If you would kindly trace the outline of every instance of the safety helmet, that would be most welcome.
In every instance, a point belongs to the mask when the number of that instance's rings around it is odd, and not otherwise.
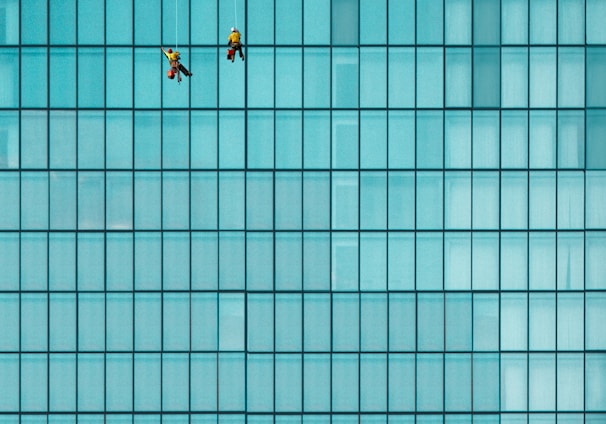
[[[235,32],[238,30],[234,27],[231,27],[231,32]]]
[[[172,53],[172,51],[173,53],[172,48],[168,48],[167,51],[168,53]]]

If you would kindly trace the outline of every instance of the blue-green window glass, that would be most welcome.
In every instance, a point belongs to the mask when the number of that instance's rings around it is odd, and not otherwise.
[[[556,333],[555,294],[531,293],[529,299],[529,349],[534,350],[555,350]]]
[[[411,48],[391,47],[387,58],[388,62],[388,84],[389,88],[388,97],[388,105],[391,107],[413,107],[415,104],[415,93],[416,79],[415,81],[416,58],[415,49]]]
[[[357,410],[359,402],[359,388],[360,386],[358,370],[360,365],[358,355],[348,354],[333,354],[331,358],[332,371],[331,380],[332,378],[331,393],[331,404],[334,411],[353,411]]]
[[[474,168],[498,168],[500,160],[499,155],[500,146],[499,127],[499,113],[488,111],[474,111],[472,118],[472,143],[473,147],[472,151],[473,165]]]
[[[196,261],[192,261],[191,266],[191,280],[192,288],[198,288],[202,289],[207,288],[212,289],[218,287],[218,255],[219,251],[218,246],[218,236],[216,232],[213,233],[192,233],[191,238],[191,255],[200,259]]]
[[[67,351],[76,349],[76,296],[73,294],[51,294],[49,298],[49,346],[51,351]]]
[[[388,14],[387,18],[388,22],[388,42],[391,44],[414,44],[416,36],[415,7],[415,0],[387,0]]]
[[[604,234],[600,232],[587,233],[586,244],[586,287],[590,289],[604,289],[606,285],[600,276],[603,275],[604,269],[604,263],[599,259],[604,253]]]
[[[472,2],[469,0],[455,0],[453,1],[445,2],[445,29],[445,44],[452,44],[467,45],[471,44],[471,32],[472,27],[471,23],[472,17]]]
[[[444,102],[444,70],[443,68],[444,52],[443,48],[424,47],[422,48],[417,48],[416,55],[416,69],[417,75],[421,75],[424,77],[416,79],[417,107],[423,108],[428,107],[442,107]]]
[[[529,84],[528,77],[528,48],[524,47],[503,47],[501,51],[501,106],[505,108],[516,107],[527,107],[528,103]]]
[[[106,357],[106,401],[107,409],[111,411],[122,411],[128,409],[132,404],[132,378],[133,360],[131,355],[127,354],[108,354]]]
[[[536,47],[530,49],[530,61],[529,82],[530,86],[529,95],[529,103],[530,107],[554,107],[556,104],[556,93],[557,83],[556,79],[557,69],[556,63],[557,59],[555,48],[549,47]]]
[[[275,65],[275,103],[276,107],[287,107],[300,108],[302,104],[303,94],[303,84],[304,78],[302,74],[302,66],[303,58],[302,49],[298,48],[281,48],[276,50]]]
[[[330,331],[330,324],[331,320],[330,311],[331,305],[329,295],[323,294],[305,294],[303,300],[304,327],[303,328],[303,346],[305,351],[325,351],[330,350],[330,342],[331,338]]]
[[[387,390],[385,390],[387,379],[387,361],[385,355],[380,355],[369,354],[360,356],[360,409],[364,411],[370,411],[385,410],[387,405]],[[369,419],[363,419],[362,422],[369,422],[369,423],[385,421],[375,417],[375,420]]]
[[[529,0],[501,0],[501,42],[504,44],[528,44],[528,26],[529,18],[528,13],[529,8],[528,3]]]
[[[360,49],[360,107],[385,107],[386,104],[387,90],[380,90],[379,87],[383,87],[386,79],[387,63],[387,56],[385,48],[373,48],[368,47]]]
[[[331,287],[333,291],[355,291],[359,289],[359,277],[358,273],[359,267],[359,242],[357,234],[353,232],[332,233],[331,244]]]
[[[275,156],[276,168],[292,168],[299,169],[302,167],[303,151],[302,139],[303,119],[301,111],[277,111],[275,115],[275,124],[277,129],[275,136]]]
[[[104,175],[100,172],[82,172],[78,174],[78,228],[85,229],[100,229],[104,228],[104,214],[105,204],[104,193],[105,189],[104,184]]]
[[[471,238],[469,233],[446,233],[444,237],[444,285],[445,289],[456,290],[467,290],[471,289]]]
[[[606,31],[601,24],[606,16],[606,5],[602,2],[598,0],[588,0],[586,3],[586,39],[588,44],[600,44],[605,42],[606,38]]]
[[[560,48],[558,51],[558,84],[557,88],[558,92],[558,107],[583,107],[585,103],[585,54],[584,49],[580,48],[571,47],[569,48]]]
[[[500,53],[498,48],[487,47],[473,48],[473,107],[498,107],[500,104]]]
[[[330,54],[330,50],[326,48],[305,48],[303,54],[303,68],[304,72],[303,81],[304,86],[303,97],[303,104],[307,107],[327,107],[330,103],[330,63],[331,59]]]
[[[247,411],[265,411],[273,409],[273,390],[274,374],[273,359],[271,355],[263,354],[249,354],[246,359],[246,373],[247,377],[246,394],[246,405]]]
[[[442,112],[436,111],[419,111],[416,115],[416,166],[419,168],[442,168],[443,164],[444,133],[443,129],[444,125],[444,116]]]
[[[283,352],[301,351],[302,347],[302,324],[303,320],[302,307],[302,299],[300,294],[292,294],[276,294],[275,301],[275,319],[276,323],[275,330],[275,350]]]
[[[140,44],[160,44],[160,32],[156,29],[161,28],[161,0],[155,0],[147,1],[141,0],[134,0],[135,43]]]
[[[528,395],[528,360],[526,355],[520,354],[506,354],[501,356],[500,363],[501,384],[500,403],[502,410],[513,411],[526,410],[528,407],[527,403]]]
[[[75,44],[76,40],[76,0],[68,0],[64,2],[59,2],[49,1],[48,4],[49,11],[50,43],[55,44]]]
[[[99,169],[104,167],[104,147],[105,142],[104,131],[104,116],[102,112],[94,111],[80,111],[78,114],[77,124],[78,130],[77,136],[78,164],[78,168]]]
[[[275,189],[274,226],[278,229],[301,229],[302,221],[302,207],[303,193],[302,176],[300,172],[281,172],[275,174]]]
[[[160,354],[152,353],[138,353],[134,355],[134,380],[133,384],[134,388],[134,407],[135,411],[150,410],[155,408],[160,404],[161,390],[161,358]]]
[[[540,410],[553,410],[555,407],[555,365],[556,363],[554,354],[537,354],[529,356],[528,364],[529,368],[528,375],[528,380],[529,386],[528,391],[529,401],[528,408],[535,411]]]
[[[501,174],[501,228],[508,229],[523,229],[528,227],[528,174],[516,171],[509,171]]]
[[[474,294],[473,299],[473,351],[494,351],[499,349],[499,297],[495,294]]]
[[[243,232],[223,232],[219,234],[219,287],[222,289],[243,289],[245,286],[245,238]]]
[[[75,107],[77,99],[76,86],[76,51],[72,48],[50,48],[50,62],[49,62],[50,76],[49,84],[50,88],[50,107]]]
[[[559,110],[557,117],[557,164],[558,168],[580,168],[584,167],[585,159],[585,113],[582,111],[575,111]],[[599,159],[599,154],[595,157],[591,156],[592,159]]]
[[[164,73],[154,73],[138,72],[137,78],[134,81],[134,92],[135,106],[139,108],[146,107],[159,107],[161,98],[160,91],[160,78],[164,78]],[[134,68],[135,72],[141,69],[158,69],[158,71],[167,67],[167,63],[165,58],[159,56],[163,54],[158,49],[144,48],[135,48],[134,53]]]
[[[420,411],[439,411],[443,408],[444,372],[443,368],[444,364],[442,354],[433,354],[420,354],[417,356],[416,373],[416,408]]]
[[[471,356],[468,354],[447,354],[445,357],[444,368],[445,390],[445,410],[450,411],[470,410],[471,406],[471,395],[472,391],[471,378]],[[461,422],[469,422],[460,417]]]
[[[576,172],[560,172],[557,176],[557,218],[558,228],[565,229],[580,229],[584,227],[584,209],[585,193],[583,189],[584,183],[584,177],[582,173]]]
[[[191,354],[190,384],[191,392],[191,410],[212,410],[216,408],[217,402],[217,354],[200,353],[202,354]],[[197,379],[192,377],[197,375]]]
[[[417,1],[416,14],[416,19],[417,23],[416,28],[416,44],[439,44],[443,43],[443,19],[444,13],[443,6],[443,2],[436,0],[431,0],[421,3]]]
[[[51,229],[76,229],[76,214],[77,206],[76,202],[77,182],[75,172],[50,172],[50,225]]]
[[[304,44],[329,44],[331,35],[331,3],[321,0],[305,0],[303,7],[303,20],[304,24],[303,31],[303,40]]]
[[[42,290],[47,288],[47,270],[48,260],[45,253],[48,247],[47,235],[41,233],[23,233],[21,236],[21,265],[21,290]]]
[[[358,211],[359,207],[359,178],[357,172],[342,171],[344,172],[333,172],[332,177],[332,187],[331,191],[332,201],[332,227],[335,229],[358,229],[359,215]]]
[[[499,355],[490,353],[481,353],[472,355],[472,363],[473,407],[474,411],[491,411],[499,408]]]
[[[272,107],[274,104],[274,71],[275,67],[274,62],[274,49],[270,48],[256,48],[249,48],[247,59],[248,65],[247,81],[246,85],[247,89],[247,106],[252,107]],[[242,73],[240,69],[239,73]]]
[[[360,60],[359,51],[353,48],[346,48],[336,48],[332,49],[332,74],[331,79],[332,91],[332,106],[335,108],[353,108],[358,107],[360,98],[359,77]]]
[[[603,197],[606,192],[606,172],[599,171],[588,172],[586,176],[586,185],[585,222],[586,228],[604,228],[606,225],[606,212],[598,205],[601,205],[603,201]]]
[[[76,405],[76,375],[77,363],[75,354],[55,354],[49,356],[49,366],[48,370],[49,376],[49,408],[53,411],[60,411],[73,410]]]
[[[50,118],[49,125],[49,151],[50,155],[49,160],[51,168],[75,168],[76,164],[76,134],[77,121],[75,113],[71,111],[51,111],[49,117]]]
[[[105,322],[104,311],[105,305],[104,294],[100,293],[82,293],[78,295],[78,351],[98,351],[103,349],[104,343]]]
[[[101,290],[104,285],[104,237],[102,233],[97,233],[91,232],[89,233],[80,233],[77,238],[77,268],[78,290]]]
[[[448,107],[469,107],[471,104],[471,81],[472,76],[471,67],[471,49],[467,48],[447,48],[445,55],[445,105]]]
[[[248,232],[246,239],[246,285],[248,290],[271,290],[273,286],[273,253],[274,243],[271,234],[263,233],[258,233]]]
[[[332,164],[333,168],[358,168],[359,164],[359,132],[360,128],[358,120],[358,114],[353,112],[345,111],[334,111],[332,121]]]
[[[275,32],[278,36],[281,43],[288,44],[302,44],[303,26],[303,8],[307,3],[307,1],[299,0],[288,2],[275,2]]]
[[[388,236],[388,255],[387,262],[388,268],[387,272],[388,280],[388,288],[391,290],[410,290],[414,289],[415,279],[415,266],[414,251],[415,247],[414,234],[410,233],[390,233]]]
[[[391,411],[410,411],[415,410],[415,387],[411,384],[406,384],[406,382],[411,382],[415,380],[415,354],[390,354],[388,357],[389,387],[388,394],[388,406]]]
[[[53,233],[49,235],[49,289],[54,290],[74,290],[76,285],[76,243],[74,234]]]
[[[584,401],[584,380],[583,375],[584,363],[583,354],[569,353],[562,353],[557,355],[556,363],[557,369],[556,385],[557,401],[557,408],[560,410],[570,410],[574,411],[582,410]]]
[[[134,245],[135,250],[134,263],[135,280],[134,278],[135,289],[152,290],[158,290],[161,286],[161,261],[162,257],[161,255],[162,241],[159,232],[135,232]]]
[[[537,234],[531,233],[529,237],[529,285],[530,289],[543,290],[551,290],[555,288],[556,278],[555,272],[556,268],[556,245],[555,234],[551,233],[539,233]]]
[[[174,232],[163,237],[163,265],[162,269],[163,273],[163,287],[166,289],[183,290],[189,289],[189,276],[190,260],[189,235],[184,232]]]
[[[271,173],[258,172],[260,173],[248,173],[246,179],[246,228],[250,230],[259,229],[271,229],[273,225],[273,179]]]
[[[472,298],[470,294],[450,293],[446,295],[445,304],[445,316],[446,320],[445,339],[445,347],[446,351],[469,351],[472,347]]]
[[[19,228],[19,175],[16,173],[2,173],[0,179],[0,200],[2,200],[2,206],[0,206],[0,210],[2,213],[2,217],[0,220],[0,226],[4,229],[13,229],[15,230]],[[28,197],[28,190],[29,188],[26,182],[25,195],[25,199],[31,201]],[[40,187],[39,183],[37,186],[31,187],[31,191],[37,191]],[[42,223],[43,227],[46,223]]]
[[[500,41],[500,13],[501,13],[499,0],[477,0],[473,2],[473,41],[475,45],[498,45]]]
[[[520,111],[501,111],[501,168],[524,168],[528,167],[528,112]]]
[[[363,172],[360,176],[360,228],[367,229],[385,229],[387,216],[386,204],[387,194],[387,181],[385,173],[381,172]]]
[[[22,0],[20,5],[21,23],[21,43],[26,44],[42,44],[47,41],[48,9],[47,0]],[[12,1],[16,6],[17,2]]]
[[[219,135],[218,146],[219,150],[218,155],[220,168],[243,168],[245,161],[245,145],[244,116],[244,112],[234,111],[221,111],[219,114]]]
[[[436,229],[443,228],[443,176],[441,172],[436,172],[429,171],[417,174],[416,181],[416,227],[419,229]]]
[[[33,293],[23,293],[21,296],[20,319],[20,330],[21,350],[40,352],[46,350],[47,340],[47,330],[48,324],[47,317],[48,303],[47,294]]]
[[[606,143],[604,136],[606,133],[606,126],[605,122],[606,112],[604,109],[587,111],[586,122],[587,146],[586,144],[587,166],[588,169],[600,169],[602,170],[606,168]]]
[[[359,43],[359,2],[354,0],[334,0],[331,4],[331,12],[332,16],[331,23],[331,43],[337,45],[354,45]]]
[[[414,111],[388,111],[388,146],[389,154],[387,159],[389,168],[413,168],[415,163],[415,126],[416,124]]]
[[[558,19],[558,42],[561,44],[583,44],[585,37],[585,2],[582,0],[560,0],[557,5],[558,9],[557,13]]]
[[[106,319],[106,333],[107,331],[106,346],[107,350],[112,351],[120,351],[131,350],[133,346],[133,295],[130,293],[112,293],[107,295],[106,302]]]
[[[254,44],[269,44],[274,42],[274,4],[269,0],[253,0],[246,6],[247,14],[247,31],[246,33],[249,43]]]
[[[444,157],[446,168],[471,168],[471,113],[464,111],[445,111],[444,118],[444,136],[445,140],[444,145],[445,152]]]
[[[190,2],[182,1],[169,2],[163,1],[162,4],[161,14],[162,18],[162,44],[165,46],[175,46],[175,50],[181,45],[187,45],[189,42],[189,35],[190,31],[188,18],[190,14],[189,9]],[[181,51],[186,49],[181,48]]]
[[[499,282],[499,238],[497,233],[480,233],[476,232],[472,234],[472,287],[474,290],[479,289],[494,289],[498,288]]]
[[[217,113],[214,111],[192,111],[190,117],[191,139],[198,140],[198,142],[189,144],[191,161],[191,167],[199,169],[213,169],[217,168],[218,153],[218,128]]]
[[[93,0],[79,0],[77,3],[77,17],[78,27],[77,39],[79,44],[101,44],[104,40],[104,27],[103,27],[105,19],[104,12],[104,4]]]
[[[21,165],[22,169],[35,168],[46,168],[48,159],[48,114],[44,111],[27,111],[23,110],[20,117],[21,131],[20,141],[21,149]]]
[[[360,236],[360,289],[365,291],[386,290],[386,253],[387,246],[384,234],[367,233]]]
[[[46,107],[48,103],[48,76],[47,71],[48,61],[48,57],[46,49],[38,48],[23,48],[21,52],[21,67],[28,70],[21,73],[21,107]],[[12,106],[16,103],[18,95],[17,90],[19,84],[12,84],[12,87],[6,87],[3,91],[2,102],[4,107],[8,107]],[[10,59],[6,58],[7,62]]]
[[[529,151],[529,164],[530,168],[555,168],[556,164],[556,117],[554,111],[530,111],[529,116],[529,138],[530,142]]]
[[[528,244],[526,233],[511,232],[501,234],[500,247],[500,287],[504,290],[522,290],[527,288],[528,262],[527,248]]]
[[[534,229],[546,229],[555,228],[556,220],[556,175],[554,172],[542,171],[537,171],[529,173],[529,228]]]
[[[217,104],[218,88],[218,78],[216,71],[218,65],[217,60],[223,59],[222,55],[224,51],[219,49],[220,55],[217,54],[217,49],[205,47],[207,48],[194,48],[190,49],[184,63],[189,70],[195,70],[196,74],[204,75],[204,78],[189,79],[188,82],[191,88],[191,95],[188,99],[193,107],[213,107]],[[168,87],[173,88],[169,81],[166,81]]]
[[[132,87],[134,77],[132,72],[123,72],[120,76],[121,84],[106,84],[104,87],[105,91],[100,94],[95,91],[86,94],[85,98],[102,108],[103,104],[103,94],[105,98],[105,106],[112,108],[127,107],[132,107],[133,103],[133,94],[132,89],[124,89],[124,87]],[[133,51],[129,48],[107,48],[105,51],[105,76],[109,81],[113,76],[116,68],[116,64],[124,61],[127,56],[129,63]],[[79,85],[83,82],[92,79],[90,75],[81,75],[83,76],[79,80]],[[104,76],[101,70],[95,69],[92,75],[100,75],[101,81]],[[95,61],[102,63],[103,58],[96,58]]]
[[[133,36],[133,2],[123,2],[119,0],[107,0],[105,13],[107,17],[112,17],[105,20],[105,39],[107,44],[132,44]]]
[[[331,361],[331,356],[327,354],[305,354],[303,360],[303,409],[307,412],[324,412],[330,410],[331,400],[331,381],[330,377]]]
[[[529,6],[530,16],[530,44],[554,44],[556,41],[556,33],[557,29],[556,24],[557,8],[557,4],[548,0],[530,0]]]
[[[331,186],[329,173],[324,172],[305,172],[303,175],[303,229],[328,229],[330,224],[330,207],[331,199],[330,188]]]
[[[570,232],[572,233],[558,233],[557,238],[557,287],[561,290],[573,290],[583,288],[584,268],[584,239],[581,233]]]
[[[387,21],[387,2],[376,2],[372,0],[361,0],[359,5],[360,9],[360,44],[385,44],[387,35],[386,27]]]
[[[274,136],[276,132],[274,129],[275,124],[274,113],[267,111],[248,111],[247,116],[247,164],[249,168],[273,168],[274,164],[274,152],[277,147],[274,147]]]
[[[606,361],[602,355],[598,354],[588,354],[586,358],[585,377],[586,392],[587,394],[585,406],[587,410],[594,411],[599,411],[603,410],[605,403],[603,397],[599,395],[604,380],[599,376],[603,376],[606,371]],[[605,417],[603,416],[596,416],[596,421]]]
[[[300,290],[302,286],[303,251],[302,233],[292,232],[294,233],[285,232],[276,235],[275,240],[275,262],[276,266],[275,277],[275,282],[276,290]]]
[[[21,356],[19,373],[20,371],[20,400],[19,404],[22,411],[39,412],[48,410],[47,394],[48,374],[48,360],[46,354],[42,354],[28,353]],[[15,384],[14,388],[18,387]]]
[[[27,172],[21,174],[21,229],[44,229],[48,228],[48,173]]]
[[[428,233],[418,233],[416,240],[416,290],[443,290],[443,237],[441,233],[426,232]],[[433,341],[437,334],[424,334],[428,339],[428,343],[437,343]]]
[[[466,229],[470,228],[471,222],[471,180],[471,174],[468,172],[445,172],[444,189],[444,204],[445,215],[444,220],[445,224],[445,228],[452,229]]]

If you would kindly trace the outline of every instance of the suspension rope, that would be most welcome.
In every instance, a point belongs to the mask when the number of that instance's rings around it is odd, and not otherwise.
[[[237,12],[237,0],[234,0],[234,17],[235,25],[236,29],[238,27]]]
[[[175,51],[179,50],[178,49],[178,0],[175,0]]]

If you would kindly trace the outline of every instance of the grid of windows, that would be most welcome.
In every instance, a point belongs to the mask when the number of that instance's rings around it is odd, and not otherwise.
[[[606,422],[606,26],[606,1],[590,0],[5,0],[0,6],[0,65],[6,77],[0,88],[0,423],[152,423],[552,423]],[[195,75],[179,84],[165,78],[167,64],[158,47],[178,45],[185,64]],[[246,62],[225,60],[226,36],[235,21],[243,35]]]

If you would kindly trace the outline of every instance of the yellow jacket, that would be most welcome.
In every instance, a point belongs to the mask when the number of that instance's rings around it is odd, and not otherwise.
[[[179,51],[175,51],[171,53],[167,53],[169,52],[162,50],[169,61],[170,62],[178,61],[180,55]]]
[[[228,37],[228,41],[231,43],[239,43],[240,41],[240,32],[234,31],[236,32],[231,32],[229,36]]]

